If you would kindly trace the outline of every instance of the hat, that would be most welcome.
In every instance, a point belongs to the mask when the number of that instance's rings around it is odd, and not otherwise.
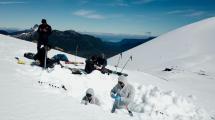
[[[86,94],[92,94],[90,95],[94,96],[94,90],[92,88],[88,88],[90,89],[87,89]]]
[[[127,77],[123,76],[119,76],[118,79],[118,81],[123,83],[126,84],[127,82]]]
[[[91,60],[96,61],[94,60],[98,60],[97,59],[96,55],[92,55],[94,56],[91,56]]]
[[[46,23],[46,19],[42,19],[41,23]]]

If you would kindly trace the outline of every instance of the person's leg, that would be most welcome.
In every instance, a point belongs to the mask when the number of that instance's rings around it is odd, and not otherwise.
[[[38,39],[37,46],[37,53],[41,47],[41,45],[42,45],[40,41]]]
[[[115,101],[112,108],[111,113],[114,113],[117,108],[118,103],[119,102]]]
[[[104,67],[101,68],[101,73],[105,74],[105,73],[109,74],[110,72],[108,71],[110,70]]]
[[[49,68],[54,68],[54,66],[56,63],[57,62],[53,60],[48,58],[46,63],[47,63],[46,67]]]

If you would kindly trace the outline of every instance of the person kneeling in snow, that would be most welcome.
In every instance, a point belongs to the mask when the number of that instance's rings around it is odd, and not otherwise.
[[[85,104],[86,105],[90,103],[91,104],[95,104],[100,106],[100,102],[98,98],[94,96],[94,90],[91,88],[90,88],[86,91],[86,95],[82,98],[81,104]]]
[[[108,66],[107,65],[107,61],[106,58],[104,54],[99,55],[101,56],[95,56],[97,55],[91,56],[91,58],[86,60],[85,62],[86,62],[85,68],[85,72],[89,74],[90,73],[95,70],[97,70],[101,71],[101,73],[105,74],[103,73],[107,73],[110,71],[104,67]]]
[[[56,54],[58,55],[54,55],[51,59],[56,62],[59,63],[60,61],[64,61],[66,65],[67,64],[83,64],[83,62],[77,62],[69,61],[68,57],[64,54]]]
[[[101,55],[97,57],[97,64],[95,66],[97,70],[101,71],[101,73],[104,73],[102,74],[107,73],[108,73],[108,69],[104,68],[107,66],[107,60],[104,53],[101,54]]]
[[[86,62],[85,69],[84,69],[87,74],[88,72],[88,74],[92,72],[94,70],[96,70],[96,66],[95,66],[97,62],[97,57],[95,56],[91,56],[90,58],[85,61]]]
[[[52,62],[59,63],[61,62],[59,61],[64,61],[65,63],[65,64],[69,62],[70,62],[65,54],[58,54],[54,55],[51,59],[54,61]]]
[[[133,101],[135,93],[134,87],[131,85],[127,83],[127,78],[124,76],[119,76],[118,79],[118,84],[112,89],[110,93],[112,98],[115,99],[111,112],[114,113],[116,109],[120,109],[124,108],[128,110],[129,114],[131,112],[128,109],[128,105]]]

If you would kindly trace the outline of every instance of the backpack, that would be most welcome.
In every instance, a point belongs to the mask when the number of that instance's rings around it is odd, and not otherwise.
[[[29,59],[34,59],[35,54],[30,52],[26,53],[24,53],[24,57],[28,58]]]

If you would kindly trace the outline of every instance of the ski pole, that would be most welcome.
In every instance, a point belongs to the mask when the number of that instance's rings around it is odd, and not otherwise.
[[[129,110],[127,105],[125,106],[130,116],[134,116],[133,115],[132,111]]]
[[[132,62],[132,56],[130,56],[128,60],[126,62],[121,71],[122,74],[122,72],[126,66],[129,61],[131,60]]]
[[[45,50],[45,54],[44,65],[44,71],[46,68],[46,63],[47,53],[47,49],[46,51],[47,47],[48,46],[44,46]]]
[[[76,46],[75,59],[75,64],[76,62],[76,57],[78,53],[78,45]]]
[[[116,69],[116,72],[120,61],[121,58],[122,60],[122,53],[120,53],[120,55],[118,59],[117,65],[115,65]]]

